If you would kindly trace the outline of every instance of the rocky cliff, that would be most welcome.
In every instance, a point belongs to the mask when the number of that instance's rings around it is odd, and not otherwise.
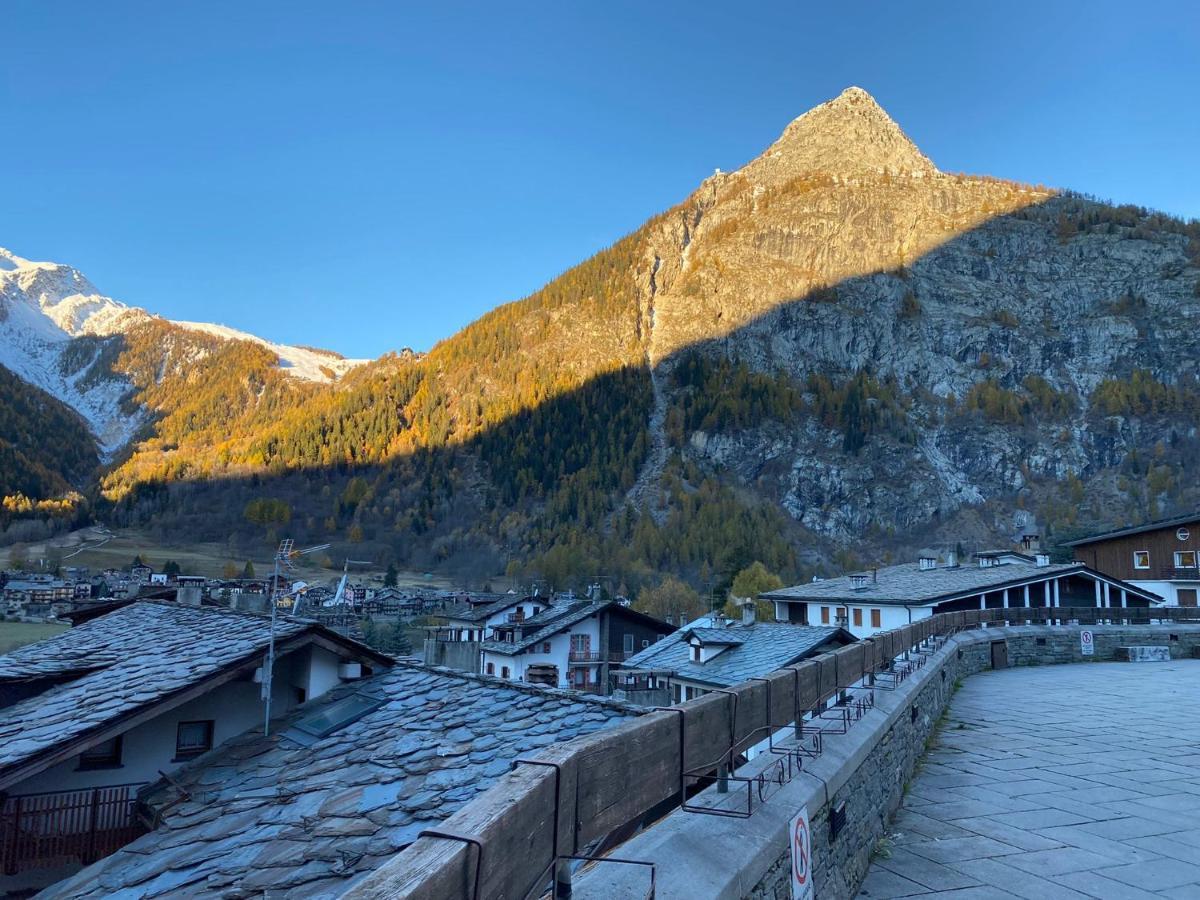
[[[145,422],[140,439],[104,474],[103,496],[115,521],[156,522],[161,528],[262,541],[265,535],[239,518],[249,499],[285,499],[288,529],[297,536],[363,542],[382,558],[483,569],[509,558],[562,578],[600,569],[633,578],[670,568],[710,583],[755,555],[796,576],[948,543],[992,544],[1032,530],[1057,538],[1093,523],[1117,523],[1200,501],[1188,473],[1199,457],[1196,318],[1200,313],[1200,225],[1033,185],[940,172],[864,90],[853,88],[793,121],[764,153],[737,171],[708,177],[690,197],[526,299],[500,307],[421,357],[393,357],[303,382],[281,377],[282,350],[149,319],[127,329],[109,370],[126,381],[125,409]]]

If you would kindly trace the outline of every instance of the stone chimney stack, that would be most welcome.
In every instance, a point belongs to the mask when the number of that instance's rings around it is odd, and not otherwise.
[[[755,601],[751,598],[747,598],[742,601],[742,625],[753,625],[757,617],[757,610]]]
[[[201,606],[201,589],[196,586],[178,587],[176,597],[176,601],[179,605],[197,607]]]

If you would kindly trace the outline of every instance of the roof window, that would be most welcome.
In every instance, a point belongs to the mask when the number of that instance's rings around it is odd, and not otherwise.
[[[293,732],[297,730],[312,738],[320,739],[362,718],[384,705],[386,701],[366,694],[356,693],[328,705],[316,712],[297,721],[288,731],[288,736],[294,736]]]

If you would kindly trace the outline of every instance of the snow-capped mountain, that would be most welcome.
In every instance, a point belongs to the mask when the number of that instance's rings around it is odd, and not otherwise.
[[[330,382],[366,360],[348,360],[333,352],[278,344],[223,325],[165,320],[140,308],[129,306],[100,293],[80,271],[59,263],[30,261],[0,247],[0,364],[72,407],[86,419],[97,438],[102,453],[107,459],[128,442],[145,418],[142,412],[129,413],[129,405],[122,403],[132,389],[128,381],[108,373],[99,374],[92,365],[108,339],[149,321],[160,321],[227,340],[251,341],[264,347],[277,356],[280,368],[293,377],[316,382]]]

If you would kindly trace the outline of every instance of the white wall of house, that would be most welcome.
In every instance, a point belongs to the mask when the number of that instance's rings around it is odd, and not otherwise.
[[[121,784],[148,783],[158,779],[161,772],[170,773],[191,760],[175,758],[178,723],[194,721],[213,721],[213,748],[249,730],[262,728],[264,712],[260,684],[247,678],[221,684],[207,693],[128,730],[122,736],[121,763],[113,767],[81,769],[79,756],[75,756],[7,789],[11,795],[75,790]],[[339,656],[320,647],[305,647],[277,659],[272,692],[272,718],[284,715],[300,705],[298,689],[303,689],[308,700],[314,699],[341,682],[337,675]]]
[[[1157,594],[1163,597],[1165,606],[1179,606],[1178,588],[1195,590],[1200,589],[1200,580],[1188,582],[1136,580],[1130,580],[1128,583]]]
[[[540,641],[523,653],[510,655],[484,650],[482,654],[483,673],[503,677],[504,667],[508,667],[510,680],[526,680],[526,672],[531,665],[557,665],[559,679],[558,686],[568,688],[574,685],[574,672],[580,668],[588,670],[588,682],[595,685],[599,679],[600,663],[570,664],[569,657],[572,635],[587,635],[590,654],[601,653],[599,620],[597,616],[590,617],[551,637],[546,641]],[[550,646],[549,652],[543,651],[543,645],[548,642]],[[488,664],[493,666],[494,672],[488,673]]]
[[[911,607],[866,603],[845,603],[808,601],[808,624],[814,626],[834,626],[839,624],[838,615],[845,615],[843,626],[857,638],[869,637],[880,632],[897,628],[928,617],[932,611],[929,607]],[[788,622],[788,602],[775,601],[776,620],[783,622]],[[873,611],[877,611],[879,626],[874,625]],[[859,613],[856,619],[855,610]]]

